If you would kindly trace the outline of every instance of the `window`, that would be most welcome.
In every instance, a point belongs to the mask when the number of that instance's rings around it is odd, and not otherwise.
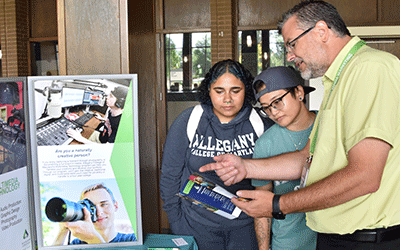
[[[192,73],[192,88],[194,91],[204,78],[206,73],[208,72],[211,67],[211,33],[192,33]]]
[[[59,75],[58,54],[58,41],[43,41],[41,42],[30,42],[31,56],[31,75],[35,76],[54,75]]]
[[[167,117],[168,128],[179,114],[185,109],[198,104],[196,89],[200,84],[211,67],[211,32],[200,32],[198,33],[187,33],[165,34],[165,49],[166,85]]]
[[[278,30],[252,30],[248,31],[239,31],[238,35],[239,43],[239,60],[245,67],[249,69],[251,73],[255,76],[259,74],[263,70],[269,67],[280,66],[294,66],[294,62],[288,62],[286,59],[286,49],[284,45],[283,37],[278,33]]]
[[[207,32],[203,32],[201,33],[188,33],[166,34],[165,39],[166,49],[165,47],[166,59],[166,81],[167,93],[191,92],[195,91],[198,86],[211,66],[211,33]]]
[[[181,88],[183,81],[183,71],[182,67],[183,63],[182,55],[183,43],[183,34],[167,34],[165,41],[166,47],[165,51],[166,55],[166,80],[167,88],[168,92],[173,91],[177,91],[181,90]]]

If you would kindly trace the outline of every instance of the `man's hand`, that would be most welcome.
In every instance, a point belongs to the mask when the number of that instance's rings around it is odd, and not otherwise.
[[[66,222],[65,225],[71,231],[72,235],[83,241],[87,242],[89,244],[101,243],[105,243],[106,242],[100,234],[101,233],[97,232],[92,221],[91,220],[90,212],[85,208],[84,209],[84,216],[85,220],[81,220],[72,222]]]
[[[217,163],[212,163],[202,166],[198,171],[202,172],[214,170],[224,183],[224,184],[228,186],[237,183],[246,178],[247,172],[245,168],[243,159],[238,156],[231,154],[225,154],[217,156],[213,158]]]
[[[273,192],[262,190],[241,190],[236,193],[240,198],[232,198],[232,202],[244,212],[250,216],[255,218],[266,217],[272,217],[272,201],[274,194]],[[250,200],[244,202],[241,198],[245,198]]]
[[[58,234],[57,234],[55,239],[53,243],[53,245],[57,246],[59,245],[63,245],[64,242],[69,231],[68,227],[66,227],[65,222],[60,222],[59,224],[58,222],[59,229]]]

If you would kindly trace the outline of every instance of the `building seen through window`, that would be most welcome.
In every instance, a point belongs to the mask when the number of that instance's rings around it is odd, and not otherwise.
[[[192,92],[196,90],[208,70],[211,66],[211,33],[207,32],[202,32],[200,33],[188,33],[166,34],[165,39],[166,48],[165,49],[166,77],[167,93],[186,92]]]

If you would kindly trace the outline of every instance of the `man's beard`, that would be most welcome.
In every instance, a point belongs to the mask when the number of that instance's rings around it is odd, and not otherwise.
[[[313,78],[317,78],[318,77],[323,76],[327,69],[326,67],[320,65],[320,64],[308,62],[309,63],[304,62],[303,59],[299,58],[294,59],[300,61],[305,64],[305,68],[302,72],[299,68],[302,78],[305,80],[309,80]],[[295,62],[296,64],[296,61]]]

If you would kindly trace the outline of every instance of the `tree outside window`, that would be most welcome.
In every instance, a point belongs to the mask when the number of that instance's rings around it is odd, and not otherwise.
[[[166,69],[166,81],[168,93],[184,91],[195,91],[198,86],[211,66],[211,32],[202,32],[200,33],[188,33],[166,34],[165,39],[166,49],[165,47]]]
[[[278,30],[252,30],[248,31],[239,31],[238,35],[239,53],[239,62],[240,62],[251,71],[254,76],[260,73],[264,70],[269,67],[282,66],[294,66],[294,62],[288,62],[286,58],[286,49],[284,45],[283,37],[278,33]]]

